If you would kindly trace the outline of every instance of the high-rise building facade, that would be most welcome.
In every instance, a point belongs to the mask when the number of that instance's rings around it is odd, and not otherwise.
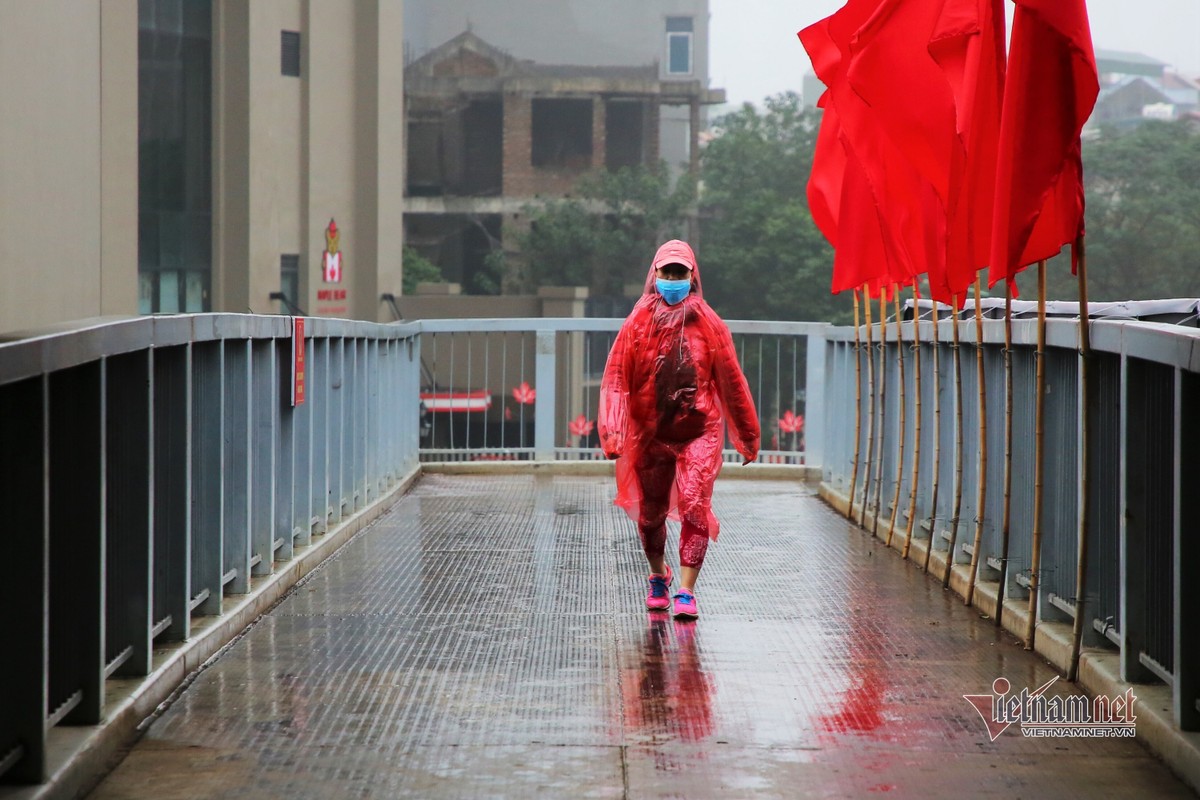
[[[391,317],[380,295],[400,292],[405,151],[403,92],[403,3],[399,0],[103,0],[82,6],[73,0],[8,0],[0,5],[0,106],[9,109],[0,125],[0,329],[11,331],[103,315],[188,311],[290,312],[370,319]]]

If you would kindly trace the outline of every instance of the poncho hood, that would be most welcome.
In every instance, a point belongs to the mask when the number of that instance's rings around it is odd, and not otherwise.
[[[657,291],[655,282],[657,269],[667,264],[676,263],[683,264],[692,271],[692,286],[689,294],[703,298],[699,267],[694,252],[688,243],[675,239],[664,243],[658,249],[651,263],[644,287],[644,295],[656,295]]]

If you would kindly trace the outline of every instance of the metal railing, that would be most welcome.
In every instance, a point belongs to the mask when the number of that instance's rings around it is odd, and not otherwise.
[[[59,725],[97,724],[104,718],[107,680],[149,675],[154,650],[190,638],[196,618],[219,618],[227,605],[357,513],[379,504],[423,460],[511,458],[549,460],[598,458],[592,425],[604,361],[621,319],[428,320],[394,325],[311,319],[304,337],[305,402],[292,406],[293,336],[292,318],[205,314],[122,320],[0,345],[0,498],[10,520],[0,622],[0,780],[37,783],[45,779],[47,734]],[[1091,558],[1086,609],[1095,639],[1120,646],[1125,680],[1161,679],[1172,685],[1180,727],[1197,727],[1200,627],[1186,622],[1200,599],[1200,542],[1186,530],[1200,511],[1192,458],[1200,442],[1200,405],[1200,332],[1166,325],[1097,320],[1087,402],[1092,406]],[[732,321],[731,330],[763,424],[763,462],[822,464],[827,484],[848,493],[854,450],[855,358],[867,359],[850,329],[810,323]],[[956,402],[950,320],[939,325],[942,421],[933,429],[933,321],[921,322],[923,451],[914,512],[916,532],[945,552],[953,523],[959,528],[952,560],[968,562],[975,520],[983,523],[978,575],[992,578],[999,563],[1003,425],[990,413],[986,507],[976,504],[974,325],[960,321],[964,468],[960,509],[953,513]],[[1039,585],[1043,620],[1072,615],[1080,471],[1077,325],[1051,319],[1047,419],[1049,449],[1045,535]],[[867,425],[860,433],[856,502],[878,502],[881,515],[891,513],[898,483],[897,520],[905,521],[915,421],[913,360],[906,371],[905,459],[899,456],[898,347],[913,354],[911,324],[898,337],[893,324],[879,370],[889,382],[877,461],[867,461]],[[1017,321],[1013,351],[1015,392],[1013,508],[1005,595],[1019,598],[1029,565],[1035,322]],[[989,406],[1003,409],[1004,344],[1001,323],[988,321],[982,342]],[[940,441],[942,490],[932,506],[933,442]]]
[[[47,734],[58,725],[95,725],[106,718],[106,683],[113,676],[146,680],[162,656],[156,650],[191,638],[196,617],[220,617],[232,596],[242,595],[357,513],[385,499],[403,477],[417,468],[419,357],[415,326],[309,319],[302,343],[305,399],[292,406],[294,351],[292,318],[204,314],[107,322],[0,345],[0,500],[8,518],[4,576],[0,592],[0,781],[38,784],[47,778]]]
[[[1038,622],[1074,622],[1082,471],[1082,403],[1091,408],[1087,582],[1084,597],[1086,643],[1119,648],[1122,681],[1162,681],[1173,688],[1175,721],[1183,730],[1200,730],[1200,625],[1191,616],[1200,601],[1200,540],[1193,529],[1200,510],[1200,482],[1195,464],[1200,428],[1200,329],[1137,321],[1093,320],[1087,398],[1081,396],[1078,320],[1050,319],[1047,326],[1043,534],[1037,580],[1031,582],[1035,440],[1036,320],[1013,321],[1012,477],[1008,550],[1004,551],[1005,351],[1003,322],[988,319],[979,343],[969,309],[960,321],[957,377],[951,318],[937,322],[937,342],[927,308],[919,327],[921,406],[917,407],[912,319],[888,326],[887,343],[881,347],[876,327],[872,355],[877,396],[868,394],[868,350],[864,327],[856,345],[853,327],[829,330],[823,481],[844,498],[855,484],[851,501],[880,527],[895,519],[895,541],[904,540],[912,505],[914,538],[956,563],[970,565],[977,523],[982,527],[975,577],[979,581],[1005,581],[998,591],[1011,601],[1027,598],[1031,583],[1038,587]],[[987,425],[986,506],[978,508],[980,406],[975,362],[979,346],[983,348]],[[898,347],[906,354],[904,464],[896,465],[900,449]],[[911,467],[918,409],[922,421],[917,492],[911,494]],[[861,422],[855,466],[856,359],[861,359]],[[962,413],[961,476],[956,480],[957,442],[954,417]],[[939,387],[940,425],[934,426],[935,352]],[[934,491],[934,452],[938,452],[938,490]],[[880,404],[878,383],[887,382]],[[867,421],[874,405],[874,431]]]
[[[421,461],[461,461],[507,459],[580,460],[602,459],[595,426],[600,384],[609,351],[623,320],[594,318],[424,320],[420,322],[423,371]],[[728,323],[762,423],[763,438],[760,462],[785,464],[818,463],[824,376],[824,323],[732,321]],[[737,459],[735,451],[727,447],[726,459]]]

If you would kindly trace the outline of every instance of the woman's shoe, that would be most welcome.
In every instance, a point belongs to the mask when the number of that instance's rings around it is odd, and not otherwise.
[[[667,610],[671,604],[669,589],[673,576],[670,566],[666,564],[666,574],[651,574],[648,579],[650,588],[646,598],[646,607],[651,610]]]
[[[674,595],[674,616],[678,619],[694,619],[698,618],[698,607],[695,595],[691,592],[682,590]]]

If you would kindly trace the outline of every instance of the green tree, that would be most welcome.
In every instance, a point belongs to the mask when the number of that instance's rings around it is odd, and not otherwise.
[[[682,235],[686,214],[695,201],[695,186],[685,175],[673,185],[664,163],[653,167],[628,167],[613,171],[598,171],[582,177],[577,187],[577,197],[529,207],[530,228],[517,236],[520,258],[527,264],[526,290],[545,285],[587,285],[594,296],[620,296],[625,283],[642,279],[653,251],[662,240]]]
[[[797,94],[788,92],[767,98],[763,111],[749,104],[715,121],[715,135],[702,156],[702,233],[699,250],[707,300],[726,318],[848,321],[852,302],[848,293],[835,297],[829,290],[834,252],[812,222],[805,193],[822,112],[803,108]]]
[[[412,247],[404,246],[402,250],[402,289],[405,294],[410,294],[414,292],[418,283],[425,282],[441,282],[443,278],[439,267]]]
[[[1190,123],[1147,121],[1126,134],[1108,128],[1083,144],[1085,182],[1089,299],[1112,300],[1200,296],[1200,259],[1196,248],[1200,241],[1200,137]],[[1076,300],[1079,292],[1066,257],[1061,255],[1049,268],[1047,295],[1055,299]],[[1022,278],[1026,297],[1036,297],[1035,279]]]

